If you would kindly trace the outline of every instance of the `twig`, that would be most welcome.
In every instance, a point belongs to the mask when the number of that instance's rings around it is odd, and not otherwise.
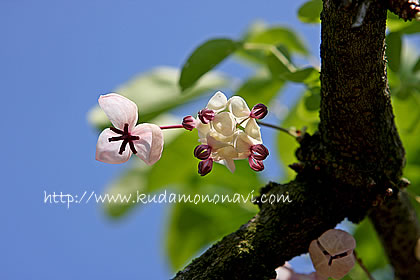
[[[258,124],[262,125],[263,126],[269,127],[286,133],[290,135],[295,138],[300,136],[300,135],[299,131],[294,131],[290,129],[286,129],[278,126],[266,123],[259,121],[258,120]]]
[[[357,256],[356,251],[354,251],[354,255],[357,262],[362,269],[366,274],[370,280],[375,280],[371,274],[368,270],[364,265],[362,262],[362,260]]]

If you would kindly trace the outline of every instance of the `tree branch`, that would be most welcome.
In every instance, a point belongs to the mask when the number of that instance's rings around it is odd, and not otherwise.
[[[420,237],[420,228],[419,221],[414,210],[411,206],[407,194],[402,190],[398,196],[393,199],[389,200],[384,204],[379,207],[375,207],[369,215],[380,238],[391,263],[395,270],[398,279],[419,279],[420,273],[420,262],[415,255],[415,249],[417,241]]]

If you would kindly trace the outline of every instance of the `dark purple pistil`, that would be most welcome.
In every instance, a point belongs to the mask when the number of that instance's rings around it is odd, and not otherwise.
[[[128,129],[128,125],[127,122],[124,126],[124,131],[121,130],[113,127],[109,128],[114,132],[118,134],[121,134],[121,136],[107,138],[109,142],[118,141],[123,141],[120,147],[119,153],[121,156],[123,152],[124,152],[127,145],[128,144],[129,144],[131,151],[135,154],[137,153],[133,141],[141,139],[138,137],[140,136],[133,136],[129,133]]]

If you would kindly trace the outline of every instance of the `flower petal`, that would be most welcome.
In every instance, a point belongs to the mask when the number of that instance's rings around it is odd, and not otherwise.
[[[135,147],[137,151],[137,156],[144,161],[147,165],[152,165],[157,162],[160,158],[162,153],[163,147],[163,135],[162,131],[159,126],[152,124],[143,123],[138,125],[132,130],[131,135],[135,136],[139,136],[140,139],[133,142]]]
[[[262,143],[260,128],[255,120],[256,119],[250,119],[247,123],[245,129],[245,133],[246,133],[251,137],[260,143]]]
[[[115,127],[121,130],[123,130],[125,124],[127,123],[129,126],[129,132],[136,125],[138,118],[138,109],[136,104],[130,100],[123,96],[115,93],[109,93],[111,94],[101,95],[99,98],[98,103],[109,119],[114,126]]]
[[[238,153],[238,158],[236,159],[244,159],[249,157],[251,153],[250,147],[254,144],[253,139],[254,138],[249,137],[245,132],[241,131],[240,132],[235,134],[237,137],[236,136],[235,146],[236,150]]]
[[[230,146],[223,147],[219,149],[215,152],[215,159],[219,161],[224,165],[233,173],[235,170],[235,166],[233,158],[239,157],[234,147],[229,145]]]
[[[205,138],[208,132],[210,132],[211,129],[210,124],[204,124],[200,121],[198,121],[197,124],[196,128],[198,132],[198,135],[200,139]]]
[[[228,104],[229,111],[237,118],[242,119],[249,117],[250,113],[250,110],[245,100],[241,97],[237,96],[234,96],[229,99]]]
[[[227,99],[225,95],[220,91],[217,91],[209,101],[206,108],[214,110],[215,112],[219,112],[224,110],[226,107],[227,103]]]
[[[331,265],[330,268],[330,274],[329,276],[335,279],[341,279],[347,274],[348,274],[355,264],[355,258],[353,252],[345,257],[333,260]]]
[[[356,246],[356,241],[352,235],[342,230],[336,229],[330,229],[323,233],[318,239],[321,245],[332,255],[336,255],[345,252],[349,250],[353,250]]]
[[[129,147],[127,144],[125,151],[120,156],[119,152],[120,146],[121,148],[122,141],[117,141],[109,142],[108,138],[122,136],[115,133],[108,128],[103,131],[99,136],[96,148],[96,160],[107,163],[113,164],[117,164],[125,162],[130,158],[131,152]]]
[[[236,168],[235,163],[234,165],[234,160],[230,158],[225,159],[223,161],[223,163],[233,174]]]
[[[213,151],[215,151],[219,149],[224,147],[231,146],[231,144],[230,143],[233,138],[234,137],[226,137],[214,131],[212,131],[208,133],[206,137],[206,143],[210,146],[211,146]]]
[[[223,112],[216,115],[212,123],[215,130],[221,134],[225,136],[229,136],[233,135],[236,129],[236,122],[234,118],[233,114],[232,114],[228,112]]]

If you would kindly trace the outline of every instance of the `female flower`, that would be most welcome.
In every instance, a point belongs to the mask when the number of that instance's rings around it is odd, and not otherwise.
[[[147,123],[136,125],[138,120],[138,110],[136,104],[130,100],[120,95],[113,93],[100,96],[98,103],[109,119],[114,127],[106,128],[99,136],[96,148],[96,160],[114,164],[126,162],[130,158],[132,154],[135,154],[147,164],[152,165],[160,159],[163,148],[163,135],[159,126]]]

